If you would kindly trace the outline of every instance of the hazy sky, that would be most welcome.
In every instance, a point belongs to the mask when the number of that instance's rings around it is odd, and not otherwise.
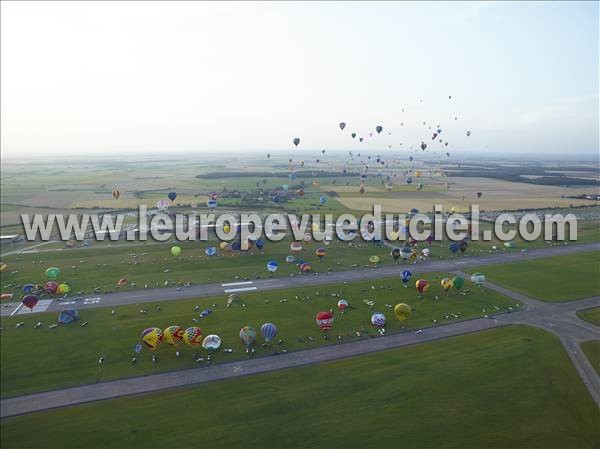
[[[451,150],[493,151],[598,152],[599,12],[598,2],[368,3],[322,3],[92,2],[1,2],[1,146],[3,156],[38,153],[158,152],[291,149],[293,136],[302,138],[301,149],[382,149],[391,144],[395,150],[407,149],[432,136],[422,122],[441,127]],[[368,138],[377,123],[393,134]],[[348,136],[353,130],[366,139],[361,146]],[[337,126],[341,120],[349,124],[343,133]]]

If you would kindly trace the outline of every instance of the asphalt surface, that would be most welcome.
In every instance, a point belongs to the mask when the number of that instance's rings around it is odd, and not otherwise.
[[[389,265],[375,268],[358,268],[344,271],[315,274],[299,274],[292,277],[276,277],[242,281],[233,280],[227,283],[198,284],[187,287],[174,287],[151,289],[127,290],[108,294],[88,295],[77,301],[72,299],[46,301],[30,311],[17,302],[4,304],[0,310],[0,317],[43,312],[55,312],[69,308],[76,308],[80,310],[103,307],[115,307],[121,305],[156,302],[224,295],[231,293],[256,292],[280,289],[340,283],[383,278],[397,276],[404,268],[409,268],[413,274],[432,272],[447,272],[493,264],[516,262],[596,250],[600,250],[600,243],[558,246],[532,250],[525,252],[503,252],[473,256],[459,256],[453,259],[439,260],[431,259],[421,263]]]

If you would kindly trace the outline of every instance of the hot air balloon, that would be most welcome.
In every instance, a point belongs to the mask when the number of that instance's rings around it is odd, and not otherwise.
[[[471,282],[481,286],[484,282],[485,282],[486,278],[484,274],[480,272],[475,272],[477,273],[473,273],[470,278]]]
[[[156,327],[152,327],[144,330],[141,335],[142,342],[147,346],[150,350],[155,351],[160,344],[163,338],[163,334],[161,329]]]
[[[466,131],[466,135],[469,136],[471,135],[471,131]]]
[[[293,139],[293,144],[297,147],[299,145],[300,141],[300,139],[296,137],[296,138]]]
[[[326,255],[326,252],[325,248],[320,247],[316,249],[315,253],[318,258],[321,259]]]
[[[240,302],[240,298],[238,294],[233,293],[228,296],[227,304],[230,305],[235,304]]]
[[[423,257],[429,257],[430,255],[430,249],[426,248],[424,248],[421,252]]]
[[[464,283],[464,278],[460,277],[461,276],[457,276],[452,278],[452,285],[454,289],[459,290],[463,287]]]
[[[32,310],[39,301],[39,299],[37,295],[34,294],[30,294],[25,296],[22,298],[22,304]]]
[[[413,250],[408,246],[403,246],[400,250],[400,254],[403,260],[407,260],[412,256],[413,252]]]
[[[302,244],[299,242],[293,242],[292,244],[291,242],[290,248],[292,252],[300,252],[302,249]]]
[[[379,263],[380,262],[380,258],[378,256],[374,255],[373,255],[369,257],[369,262],[371,265],[375,265]]]
[[[216,208],[218,203],[217,202],[217,201],[213,199],[211,199],[207,200],[207,204],[206,202],[208,208],[211,209],[211,210]]]
[[[409,281],[410,281],[412,277],[412,273],[408,270],[403,270],[401,273],[400,277],[403,284],[406,286]]]
[[[482,196],[482,192],[477,192],[477,198],[481,198]]]
[[[343,122],[339,123],[339,126],[342,131],[346,126],[347,125]]]
[[[205,337],[202,343],[202,346],[207,352],[212,353],[216,351],[220,348],[221,344],[221,339],[218,335],[212,334],[210,334]]]
[[[348,301],[344,299],[340,299],[339,301],[338,299],[337,305],[338,309],[343,313],[348,306],[349,306]]]
[[[116,285],[120,287],[124,286],[128,284],[128,280],[125,278],[121,278],[117,281]]]
[[[26,294],[32,293],[35,289],[35,285],[33,284],[24,284],[22,288],[23,293]]]
[[[256,247],[258,250],[262,250],[264,247],[264,241],[261,239],[257,239],[255,243]]]
[[[209,247],[205,249],[205,254],[210,257],[214,256],[215,255],[217,251],[215,247]]]
[[[155,205],[158,210],[163,212],[167,210],[169,208],[170,204],[168,200],[159,200]]]
[[[385,316],[384,314],[379,312],[374,312],[371,317],[371,321],[372,325],[379,328],[383,328],[385,326],[386,320]]]
[[[441,280],[441,285],[445,292],[448,292],[452,286],[452,281],[451,279],[446,277]]]
[[[312,267],[309,263],[305,262],[304,262],[300,264],[299,268],[301,272],[306,273],[310,272],[312,271]]]
[[[256,331],[253,327],[249,326],[244,326],[240,331],[240,338],[243,344],[247,347],[249,347],[255,342],[256,338]]]
[[[321,330],[325,332],[329,330],[333,326],[334,317],[333,313],[329,311],[322,311],[317,313],[315,319],[317,324]]]
[[[400,257],[401,253],[400,250],[401,249],[396,247],[391,250],[390,255],[393,259],[396,263]]]
[[[112,191],[112,195],[116,201],[117,200],[118,200],[120,196],[120,191],[116,189],[113,189]]]
[[[182,339],[185,344],[191,346],[196,346],[202,343],[202,330],[198,327],[193,326],[188,328],[184,331]]]
[[[363,142],[363,137],[360,137],[359,140],[359,142]]]
[[[377,127],[376,125],[376,129],[375,127],[377,133],[380,134],[382,132],[383,128],[382,126],[378,125]]]
[[[272,340],[277,334],[278,330],[276,325],[272,323],[264,323],[261,327],[261,333],[264,340],[269,344]]]
[[[427,145],[424,141],[423,143],[422,141],[421,146],[422,151],[425,151],[426,147],[427,149]]]
[[[174,201],[176,199],[177,195],[177,193],[173,191],[168,193],[168,198],[172,201]]]
[[[394,313],[396,317],[400,322],[404,322],[410,316],[412,308],[407,304],[403,303],[400,303],[395,305],[394,309]]]
[[[269,260],[267,263],[267,270],[271,273],[272,273],[276,272],[279,266],[277,262],[272,260]]]
[[[65,309],[60,312],[58,318],[58,322],[61,324],[68,324],[79,320],[80,317],[78,311],[73,309]]]
[[[459,250],[460,250],[463,255],[467,249],[468,245],[468,244],[466,240],[462,240],[459,244]]]
[[[55,281],[49,281],[44,284],[44,289],[47,293],[51,294],[55,294],[58,288],[58,283]]]
[[[451,254],[455,254],[458,252],[459,248],[459,244],[457,242],[453,242],[449,244],[449,250],[453,253]]]
[[[320,204],[323,205],[325,204],[327,200],[325,196],[321,196],[319,200]]]
[[[351,133],[351,137],[354,139],[355,138],[357,134],[355,133]]]
[[[294,263],[296,259],[295,258],[294,256],[290,255],[288,255],[287,257],[286,255],[285,262],[289,264]]]
[[[178,257],[181,253],[182,252],[181,247],[177,246],[173,246],[172,248],[171,246],[171,252],[173,256]]]
[[[52,280],[56,280],[60,275],[60,269],[57,267],[49,267],[49,268],[45,270],[45,275],[48,279]]]
[[[184,330],[179,326],[175,325],[171,325],[166,328],[163,333],[163,337],[164,341],[170,345],[175,346],[182,342],[184,333]]]
[[[429,284],[427,280],[421,279],[420,279],[416,281],[415,286],[419,294],[425,293],[428,289],[429,288]]]
[[[70,292],[71,290],[70,286],[69,285],[65,283],[62,283],[58,285],[56,292],[58,294],[66,294]]]

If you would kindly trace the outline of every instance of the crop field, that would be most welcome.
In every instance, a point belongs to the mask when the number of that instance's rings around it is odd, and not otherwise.
[[[588,394],[556,337],[540,330],[524,326],[513,326],[329,363],[201,385],[191,388],[101,402],[2,420],[1,447],[45,448],[52,447],[164,447],[179,448],[196,446],[200,441],[205,447],[286,448],[297,447],[300,441],[304,447],[362,448],[366,447],[393,448],[401,441],[402,448],[443,447],[478,448],[595,448],[600,443],[597,429],[598,409]]]
[[[592,251],[573,255],[561,256],[515,263],[492,265],[483,268],[488,280],[542,301],[556,302],[572,300],[600,295],[600,279],[598,275],[598,264],[600,253],[596,251]],[[479,270],[466,270],[472,272]]]
[[[258,329],[263,322],[274,322],[280,330],[272,346],[257,345],[256,356],[267,356],[282,350],[300,350],[324,344],[338,344],[361,338],[380,336],[370,322],[371,314],[377,310],[387,316],[386,332],[400,332],[519,309],[520,304],[501,295],[467,282],[461,291],[452,290],[446,296],[439,282],[446,274],[431,273],[420,277],[430,281],[430,290],[420,299],[412,283],[405,289],[399,279],[354,282],[348,284],[288,289],[257,293],[240,294],[241,303],[226,307],[227,295],[216,297],[148,304],[116,306],[114,316],[108,308],[81,310],[81,322],[50,329],[49,325],[56,322],[56,313],[48,313],[1,318],[1,395],[6,396],[156,372],[195,367],[197,355],[207,355],[200,347],[180,346],[181,357],[175,357],[175,349],[163,343],[156,352],[159,362],[153,366],[148,349],[144,349],[136,363],[132,364],[133,349],[143,329],[156,326],[162,329],[175,324],[183,327],[200,326],[204,335],[215,333],[222,337],[224,348],[234,348],[234,353],[218,353],[213,357],[216,362],[248,358],[239,339],[239,330],[245,325],[251,325]],[[335,322],[326,341],[314,320],[317,312],[331,309],[335,312]],[[394,317],[392,307],[400,301],[410,305],[414,312],[403,324]],[[340,313],[336,306],[338,299],[346,299],[351,307],[344,313]],[[206,309],[212,310],[208,316],[200,318],[199,312]],[[105,357],[105,362],[100,368],[97,362],[99,356]],[[79,323],[88,321],[84,328]],[[43,323],[35,329],[37,322]],[[21,321],[24,325],[15,327]]]

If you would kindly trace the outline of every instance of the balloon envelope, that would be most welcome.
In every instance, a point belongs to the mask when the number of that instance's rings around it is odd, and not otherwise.
[[[198,327],[193,326],[188,328],[184,331],[182,340],[186,345],[195,346],[201,344],[202,340],[202,330]]]
[[[261,327],[261,333],[263,337],[266,342],[270,342],[277,334],[278,329],[277,328],[275,324],[271,323],[264,323]]]
[[[404,303],[400,303],[395,305],[394,310],[395,315],[398,320],[402,322],[406,320],[410,315],[412,310],[410,306]]]
[[[384,314],[379,312],[376,312],[372,314],[371,319],[371,323],[376,327],[383,328],[386,322],[386,319]]]
[[[221,345],[221,338],[217,335],[214,334],[210,334],[205,337],[202,343],[202,347],[207,351],[209,352],[213,352],[219,349]]]
[[[175,325],[171,325],[164,330],[163,335],[164,341],[173,346],[177,345],[181,342],[183,338],[184,330],[179,326]]]
[[[174,246],[172,248],[171,246],[171,251],[172,255],[176,257],[180,255],[182,251],[180,246]]]
[[[247,347],[251,346],[254,342],[256,339],[256,331],[253,327],[249,326],[244,326],[240,331],[240,338],[243,344]]]
[[[33,294],[28,294],[22,298],[22,304],[32,310],[39,301],[39,297]]]
[[[141,335],[142,342],[150,349],[153,351],[157,349],[163,338],[163,334],[161,329],[156,327],[152,327],[144,330]]]
[[[52,280],[56,280],[59,277],[60,273],[60,269],[57,267],[49,267],[49,268],[45,270],[45,275],[48,279]]]
[[[277,262],[275,261],[271,260],[267,262],[267,270],[272,273],[276,272],[279,266]]]
[[[60,312],[58,318],[58,322],[61,324],[68,324],[75,321],[78,321],[80,317],[78,311],[73,309],[65,309]]]
[[[333,313],[328,311],[322,311],[317,313],[315,319],[317,324],[321,330],[326,331],[330,329],[332,327],[334,319]]]

